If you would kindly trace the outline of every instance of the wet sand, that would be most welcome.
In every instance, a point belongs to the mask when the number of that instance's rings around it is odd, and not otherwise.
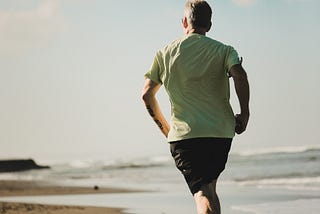
[[[112,214],[122,214],[121,209],[114,208],[110,208],[88,207],[76,206],[46,205],[38,204],[16,203],[12,203],[0,202],[0,213],[3,214],[25,214],[23,213],[30,214],[45,214],[43,213],[50,214],[107,214],[105,213]]]
[[[87,194],[112,193],[125,193],[132,192],[132,190],[121,189],[113,188],[103,188],[95,186],[89,187],[80,187],[60,186],[47,183],[43,182],[27,181],[12,181],[4,180],[0,182],[0,197],[17,196],[28,196],[51,195],[64,195]],[[123,209],[117,208],[94,207],[84,206],[74,206],[52,205],[22,203],[4,202],[0,202],[0,214],[15,214],[19,213],[36,214],[41,214],[45,213],[50,214],[97,214],[103,213],[114,214],[122,214]]]

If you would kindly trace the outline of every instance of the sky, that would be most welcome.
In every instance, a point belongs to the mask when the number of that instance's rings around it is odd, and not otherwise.
[[[147,113],[140,97],[144,79],[143,75],[149,69],[156,51],[183,34],[181,22],[185,0],[165,0],[157,1],[139,0],[135,1],[127,0],[120,1],[102,0],[1,0],[0,8],[0,158],[23,158],[32,157],[39,160],[71,158],[119,158],[169,155],[168,144]],[[320,118],[320,62],[318,53],[320,46],[320,0],[210,0],[213,11],[213,27],[207,36],[233,46],[244,59],[243,65],[248,74],[251,90],[251,117],[246,133],[234,138],[232,152],[264,151],[281,148],[301,148],[311,146],[320,146],[319,124]],[[167,118],[171,115],[168,98],[162,88],[159,93],[158,98],[162,109]],[[233,88],[231,102],[235,113],[239,113],[239,109]]]

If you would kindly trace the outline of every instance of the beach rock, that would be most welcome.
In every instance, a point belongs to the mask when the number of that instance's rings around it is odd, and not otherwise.
[[[47,169],[51,167],[47,166],[41,166],[35,163],[36,162],[32,159],[17,159],[13,160],[0,160],[0,173],[3,172],[13,172],[29,170],[40,169]]]

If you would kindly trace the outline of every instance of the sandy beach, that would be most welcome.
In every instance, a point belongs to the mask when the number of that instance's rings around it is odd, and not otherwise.
[[[15,196],[28,196],[51,195],[65,195],[88,194],[113,193],[125,193],[132,192],[129,190],[112,188],[88,187],[81,187],[59,186],[54,185],[43,182],[27,181],[16,181],[2,180],[0,183],[0,197]],[[15,214],[20,213],[37,214],[41,214],[45,213],[50,214],[98,214],[102,213],[115,214],[119,214],[123,213],[121,208],[113,208],[82,206],[73,206],[51,205],[24,203],[0,202],[0,214]]]
[[[44,214],[42,213],[51,214],[107,214],[105,213],[112,214],[122,214],[121,209],[113,208],[105,208],[93,207],[71,206],[64,206],[58,205],[56,206],[52,205],[48,205],[20,203],[12,203],[0,202],[0,213],[3,214],[18,214],[22,213],[33,214]]]

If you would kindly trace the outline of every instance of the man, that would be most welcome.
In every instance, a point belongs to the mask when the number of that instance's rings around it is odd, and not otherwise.
[[[188,0],[185,7],[185,15],[183,19],[184,36],[176,40],[157,52],[153,63],[150,69],[145,75],[146,79],[142,94],[142,98],[149,113],[169,142],[172,155],[176,163],[177,168],[181,171],[195,199],[198,214],[220,214],[220,205],[216,190],[216,183],[220,173],[224,170],[232,140],[236,131],[239,135],[246,130],[249,117],[249,86],[246,73],[242,66],[237,53],[233,48],[205,36],[211,27],[212,10],[206,1],[198,0]],[[170,125],[162,114],[155,95],[163,84],[170,99],[172,111]],[[235,117],[229,103],[229,77],[233,78],[236,91],[239,100],[241,112]]]

